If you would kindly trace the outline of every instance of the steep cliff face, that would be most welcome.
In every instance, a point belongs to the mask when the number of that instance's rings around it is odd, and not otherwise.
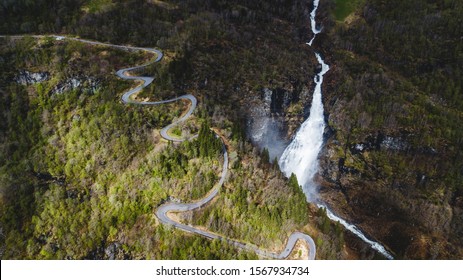
[[[280,88],[263,88],[260,94],[252,94],[248,95],[246,101],[250,106],[244,107],[247,114],[247,129],[249,137],[254,144],[261,148],[266,147],[269,152],[270,160],[280,157],[288,143],[288,136],[293,134],[298,128],[303,119],[307,116],[307,109],[310,108],[310,101],[311,94],[307,86],[299,84],[292,86],[288,89]]]
[[[400,258],[459,258],[463,256],[463,241],[461,235],[463,228],[463,162],[462,157],[463,129],[462,82],[460,73],[462,73],[463,23],[454,17],[463,11],[463,5],[456,1],[433,3],[422,1],[382,1],[370,0],[347,22],[338,22],[334,25],[328,17],[325,21],[330,30],[328,37],[318,43],[329,53],[332,70],[327,76],[325,103],[329,128],[326,132],[326,146],[320,156],[321,169],[319,178],[321,195],[336,212],[357,224],[368,234],[382,242]]]

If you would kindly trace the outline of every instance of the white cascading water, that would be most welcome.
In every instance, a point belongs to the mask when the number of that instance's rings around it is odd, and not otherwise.
[[[291,143],[284,151],[279,161],[280,168],[288,177],[293,173],[297,176],[298,182],[302,184],[304,193],[307,195],[308,200],[312,202],[316,200],[316,186],[312,180],[314,176],[318,171],[318,156],[323,144],[323,135],[325,127],[323,103],[322,102],[321,86],[323,82],[323,75],[329,71],[329,66],[324,62],[319,54],[315,53],[318,61],[322,67],[320,73],[315,76],[314,80],[316,84],[313,96],[309,117],[300,127]]]
[[[318,53],[314,53],[321,67],[321,71],[314,78],[315,84],[315,88],[309,117],[300,127],[291,143],[284,151],[279,161],[280,168],[288,178],[293,172],[297,177],[298,181],[301,185],[308,201],[316,203],[318,207],[326,209],[327,215],[331,220],[338,222],[351,232],[370,245],[374,249],[389,259],[393,259],[392,255],[380,244],[367,238],[356,226],[349,223],[343,219],[337,216],[324,205],[320,203],[317,193],[317,186],[313,179],[319,168],[318,157],[323,145],[323,135],[325,127],[323,103],[322,102],[322,89],[323,77],[330,69]],[[317,34],[321,32],[316,26],[316,22],[315,18],[319,3],[319,0],[313,0],[313,9],[310,15],[311,27],[314,34],[313,38],[307,44],[311,46]]]
[[[310,14],[311,25],[311,29],[314,35],[313,37],[308,44],[311,46],[317,34],[318,34],[322,31],[321,30],[316,28],[316,14],[319,4],[319,0],[314,0],[313,3],[313,9],[311,13]]]

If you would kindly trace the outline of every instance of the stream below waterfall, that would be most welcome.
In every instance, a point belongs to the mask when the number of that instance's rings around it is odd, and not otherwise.
[[[296,133],[290,144],[285,149],[279,160],[279,166],[282,171],[288,178],[294,172],[309,202],[315,203],[318,207],[326,209],[328,218],[341,224],[348,230],[368,244],[374,249],[389,259],[393,259],[392,255],[379,243],[368,238],[354,225],[339,217],[329,209],[326,206],[318,197],[318,187],[314,180],[314,176],[318,173],[319,167],[318,156],[323,146],[323,136],[325,128],[324,110],[322,99],[322,91],[323,77],[330,69],[319,53],[314,52],[321,69],[314,79],[315,85],[310,113],[309,117],[303,123]],[[306,44],[311,46],[316,37],[321,31],[316,25],[316,14],[320,0],[313,0],[313,9],[310,15],[311,26],[314,37]]]

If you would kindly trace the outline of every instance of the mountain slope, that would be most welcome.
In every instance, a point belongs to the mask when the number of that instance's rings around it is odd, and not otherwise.
[[[462,157],[463,131],[462,74],[463,68],[463,23],[459,16],[463,11],[463,4],[459,1],[390,1],[370,0],[348,20],[335,24],[327,18],[325,25],[331,28],[328,37],[319,45],[330,53],[333,66],[325,100],[330,128],[326,149],[322,156],[322,196],[340,213],[359,224],[366,232],[382,241],[401,258],[462,258],[463,162]]]
[[[0,50],[2,113],[0,174],[1,200],[2,258],[37,259],[98,259],[107,258],[204,259],[256,258],[254,254],[238,250],[223,242],[213,242],[159,225],[153,212],[167,199],[193,200],[203,196],[217,180],[220,156],[201,156],[202,145],[195,140],[174,146],[159,139],[158,130],[183,113],[186,104],[181,103],[151,108],[127,107],[120,103],[120,93],[134,84],[118,80],[113,74],[117,69],[142,63],[148,59],[145,55],[50,38],[36,39],[26,37],[22,39],[1,39]],[[231,170],[223,194],[200,212],[180,217],[185,222],[205,226],[221,234],[274,250],[280,250],[288,235],[296,229],[312,233],[317,239],[320,258],[338,258],[343,256],[343,233],[326,219],[324,215],[309,208],[296,182],[285,179],[274,165],[246,140],[244,133],[246,105],[243,96],[260,96],[263,88],[279,89],[279,95],[292,90],[297,97],[301,85],[308,87],[314,70],[304,46],[306,8],[301,1],[248,2],[244,1],[73,1],[2,1],[0,7],[2,18],[1,32],[10,34],[19,30],[26,33],[69,33],[96,40],[162,48],[165,56],[162,62],[142,71],[157,78],[154,85],[137,96],[141,99],[160,100],[188,92],[198,97],[199,106],[194,118],[183,126],[171,130],[175,134],[193,135],[206,123],[226,138],[230,151]]]

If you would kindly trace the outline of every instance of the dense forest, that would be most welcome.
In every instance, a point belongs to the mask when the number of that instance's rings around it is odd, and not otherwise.
[[[212,241],[161,225],[154,214],[156,208],[167,200],[192,201],[205,195],[218,180],[223,160],[211,128],[224,137],[230,156],[230,174],[217,199],[199,212],[181,214],[180,220],[270,250],[281,251],[289,234],[296,230],[308,232],[317,240],[317,258],[336,258],[376,257],[374,252],[328,219],[325,213],[308,205],[295,177],[287,180],[268,156],[250,143],[246,136],[244,114],[243,94],[259,96],[264,87],[293,89],[297,85],[310,85],[314,70],[313,60],[304,49],[304,40],[308,37],[307,17],[309,6],[303,1],[145,1],[0,1],[0,34],[66,34],[107,42],[162,48],[165,55],[163,60],[144,69],[143,74],[155,76],[156,82],[136,98],[156,100],[177,96],[187,91],[199,98],[199,107],[192,118],[169,133],[182,137],[199,133],[198,139],[175,144],[160,139],[159,130],[181,115],[188,104],[182,102],[149,108],[123,105],[119,95],[133,84],[117,79],[113,73],[120,68],[140,64],[150,59],[147,54],[89,45],[79,42],[49,38],[0,38],[0,113],[5,121],[0,124],[0,195],[1,257],[9,259],[253,259],[258,257],[253,253],[237,249],[225,242]],[[292,258],[300,258],[301,250],[293,252]],[[346,240],[351,240],[354,246],[346,247]]]
[[[3,259],[255,259],[257,255],[218,241],[212,241],[161,225],[154,214],[156,208],[167,200],[190,201],[203,197],[218,181],[223,159],[211,128],[224,139],[230,156],[229,175],[217,198],[199,211],[184,213],[176,217],[184,222],[274,251],[280,251],[290,233],[297,230],[308,233],[316,240],[318,259],[382,258],[354,236],[327,218],[325,211],[307,203],[295,177],[285,178],[267,150],[253,145],[249,139],[249,120],[270,91],[272,114],[285,120],[283,134],[289,139],[308,111],[316,61],[305,42],[312,37],[308,20],[312,1],[271,0],[267,1],[221,0],[164,1],[154,0],[0,0],[0,34],[61,34],[112,43],[160,48],[164,54],[163,60],[144,69],[141,73],[155,77],[155,83],[137,96],[141,100],[160,100],[190,93],[198,97],[199,105],[192,118],[169,132],[180,137],[200,134],[197,139],[176,144],[160,139],[159,130],[180,116],[189,105],[182,102],[148,108],[121,104],[119,95],[134,84],[115,78],[115,70],[152,60],[147,54],[50,38],[0,38],[0,133],[0,254]],[[379,241],[399,259],[462,258],[463,204],[463,111],[461,75],[463,71],[463,3],[456,0],[321,0],[316,19],[322,31],[313,44],[331,67],[323,88],[327,127],[325,134],[326,144],[320,156],[320,196],[339,215],[355,223],[368,235]],[[292,259],[302,255],[293,251]]]

